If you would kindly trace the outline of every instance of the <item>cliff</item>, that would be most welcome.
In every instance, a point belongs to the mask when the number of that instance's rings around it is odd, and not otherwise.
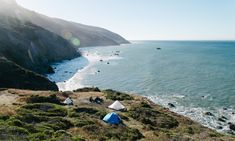
[[[29,22],[22,22],[17,19],[11,17],[5,16],[0,16],[0,56],[3,56],[8,59],[25,68],[36,72],[41,74],[46,73],[50,70],[50,63],[57,61],[60,61],[66,59],[71,59],[75,57],[79,56],[79,54],[76,50],[70,43],[59,36],[40,27]]]
[[[0,57],[0,69],[1,67],[0,74],[0,88],[14,88],[23,89],[42,90],[52,90],[57,91],[58,89],[55,83],[51,82],[46,78],[42,76],[31,71],[25,69],[11,61],[7,60],[6,58]]]

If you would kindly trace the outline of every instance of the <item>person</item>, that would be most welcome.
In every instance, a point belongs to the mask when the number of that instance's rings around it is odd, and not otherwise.
[[[94,101],[96,102],[94,103],[100,104],[104,101],[103,100],[97,96]]]
[[[74,102],[73,101],[71,97],[68,98],[71,100],[70,106],[71,104],[72,106]]]
[[[93,97],[90,97],[89,100],[92,104],[94,102]]]

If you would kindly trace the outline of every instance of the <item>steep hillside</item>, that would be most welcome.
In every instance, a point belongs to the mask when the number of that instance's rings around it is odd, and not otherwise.
[[[7,9],[5,8],[6,13],[11,16],[17,18],[22,21],[26,21],[25,20],[29,21],[34,24],[44,28],[60,36],[74,44],[75,47],[94,46],[98,46],[117,45],[124,44],[129,42],[119,35],[117,34],[102,28],[91,26],[89,26],[77,23],[66,21],[61,19],[53,18],[48,17],[26,9],[18,5],[13,1],[15,0],[10,0],[11,6],[8,6],[12,9]],[[0,0],[1,1],[6,1],[4,0]]]
[[[23,89],[42,90],[54,90],[54,91],[58,90],[58,89],[55,83],[51,82],[46,78],[42,76],[31,71],[29,71],[17,65],[13,62],[6,59],[7,58],[0,57],[0,88],[14,88]]]
[[[71,44],[59,36],[44,29],[28,22],[22,22],[17,19],[6,16],[0,15],[0,56],[3,56],[21,66],[27,69],[40,73],[46,73],[50,71],[50,63],[66,59],[70,59],[79,56],[79,53],[73,47]]]

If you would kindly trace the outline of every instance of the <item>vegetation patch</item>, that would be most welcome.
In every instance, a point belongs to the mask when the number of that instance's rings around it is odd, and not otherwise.
[[[90,135],[91,139],[106,140],[115,140],[132,141],[138,140],[142,138],[143,138],[143,136],[138,129],[129,128],[129,127],[122,125],[115,125],[111,126],[109,125],[103,126],[91,125],[87,125],[89,126],[84,126],[82,129],[88,134]]]
[[[107,114],[106,111],[99,110],[94,108],[85,107],[81,107],[74,110],[76,111],[75,116],[77,113],[77,116],[82,116],[82,117],[86,116],[90,116],[94,117],[98,119],[103,119],[103,117]]]
[[[54,116],[66,116],[67,114],[67,109],[62,106],[54,104],[48,103],[37,103],[33,104],[29,104],[22,106],[22,107],[18,112],[22,114],[27,113],[31,113],[35,115]]]
[[[141,103],[142,104],[135,106],[137,105],[132,106],[128,113],[129,116],[146,125],[148,125],[152,126],[150,127],[155,129],[160,128],[170,129],[178,126],[178,124],[179,124],[177,120],[171,116],[167,115],[168,114],[161,113],[151,108],[150,105],[148,105]]]
[[[126,100],[131,100],[135,99],[131,96],[125,93],[120,92],[109,89],[107,90],[102,91],[106,94],[106,99],[117,100],[121,101]]]
[[[0,124],[0,140],[3,141],[13,141],[18,140],[23,141],[28,140],[27,135],[28,137],[29,133],[26,129],[20,127],[7,125],[8,124]]]
[[[84,88],[79,89],[72,91],[75,92],[101,92],[101,90],[97,87],[86,87]]]
[[[48,103],[61,104],[61,103],[58,97],[54,94],[52,95],[51,95],[48,97],[41,96],[37,95],[33,95],[31,96],[27,99],[27,103]]]
[[[203,140],[207,141],[212,140],[234,140],[234,138],[228,136],[224,136],[220,134],[199,125],[181,116],[176,116],[170,114],[172,113],[165,111],[157,110],[158,108],[145,99],[133,101],[125,101],[121,102],[129,109],[125,112],[116,112],[121,118],[123,122],[118,125],[112,125],[107,123],[102,120],[109,110],[104,105],[94,106],[93,104],[87,103],[75,104],[78,106],[64,106],[57,103],[58,98],[54,95],[42,97],[39,92],[39,96],[33,96],[26,100],[28,100],[24,105],[15,110],[15,114],[11,116],[0,115],[0,140],[3,141],[75,141],[93,140],[100,141],[115,141],[119,140],[123,141],[152,140],[174,140],[176,141]],[[112,93],[113,99],[123,99],[128,100],[127,96],[120,94],[116,96]],[[88,99],[90,95],[85,98]],[[203,139],[201,136],[203,132]],[[27,96],[24,97],[25,101]]]

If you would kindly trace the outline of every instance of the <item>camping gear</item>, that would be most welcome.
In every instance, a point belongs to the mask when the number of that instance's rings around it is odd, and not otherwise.
[[[113,112],[108,114],[103,118],[103,122],[104,121],[110,124],[120,124],[121,122],[121,118],[115,113]]]
[[[62,103],[69,105],[73,105],[73,100],[69,97]]]
[[[124,105],[122,105],[117,99],[114,103],[107,107],[111,109],[117,110],[117,111],[126,109]]]

